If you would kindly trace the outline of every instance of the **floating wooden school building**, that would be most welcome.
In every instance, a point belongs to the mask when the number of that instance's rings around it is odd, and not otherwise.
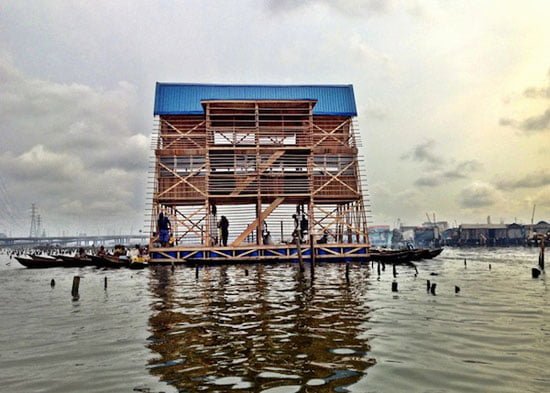
[[[367,256],[369,243],[360,169],[359,140],[354,119],[357,115],[353,87],[349,85],[229,85],[157,83],[154,108],[155,122],[154,142],[155,146],[154,184],[152,197],[150,257],[152,262],[177,262],[297,260],[299,251],[292,238],[295,227],[304,231],[299,252],[306,261],[314,253],[318,260],[356,260]],[[162,212],[170,218],[174,242],[162,248],[157,239],[157,216]],[[229,238],[227,246],[221,245],[218,223],[223,215],[229,220]]]

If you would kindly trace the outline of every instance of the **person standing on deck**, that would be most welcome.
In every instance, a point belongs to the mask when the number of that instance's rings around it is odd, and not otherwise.
[[[293,242],[294,240],[294,238],[300,236],[299,225],[299,219],[297,215],[293,213],[292,217],[294,222],[294,230],[292,234],[293,238]],[[301,236],[300,239],[301,241]]]
[[[221,235],[221,242],[223,246],[227,246],[228,235],[228,231],[229,223],[226,217],[225,216],[221,216],[219,224],[218,224],[220,229]]]
[[[301,240],[305,239],[308,232],[308,228],[309,224],[308,220],[305,214],[303,214],[300,223],[300,234]]]
[[[159,235],[159,240],[161,244],[162,247],[166,247],[169,243],[170,235],[171,224],[168,218],[161,212],[158,219],[157,223]]]

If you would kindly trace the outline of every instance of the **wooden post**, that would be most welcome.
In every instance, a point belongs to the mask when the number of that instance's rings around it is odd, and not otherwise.
[[[433,283],[431,284],[430,293],[435,296],[436,294],[436,283]]]
[[[301,249],[300,237],[298,233],[297,234],[295,230],[294,236],[294,240],[296,245],[297,253],[299,259],[299,263],[300,271],[303,272],[305,271],[303,263],[303,261]]]
[[[314,267],[316,260],[316,255],[315,242],[314,235],[310,233],[310,267],[311,279],[313,279],[314,275]]]
[[[348,262],[346,262],[345,275],[346,277],[346,281],[349,285],[350,280],[349,277],[350,267],[350,263]]]
[[[455,285],[455,294],[456,294],[460,292],[460,287]]]
[[[73,297],[74,298],[78,298],[79,296],[79,289],[80,277],[78,276],[74,276],[73,280],[72,291],[71,289],[71,294]]]
[[[106,291],[107,287],[107,281],[108,281],[106,276],[105,278],[104,276],[104,288]]]
[[[464,266],[466,269],[467,264],[466,259],[464,259]]]
[[[431,285],[430,280],[427,280],[427,292],[429,292],[431,287]]]
[[[195,269],[195,277],[197,281],[199,278],[199,266],[200,265],[196,264]]]
[[[539,264],[540,270],[544,270],[544,235],[540,237],[540,249],[539,260]]]
[[[55,280],[53,279],[52,278],[50,284],[52,288],[55,286]]]
[[[284,241],[284,225],[282,219],[280,222],[280,238],[281,240],[280,239],[281,245]]]
[[[398,292],[398,283],[395,281],[393,281],[392,284],[392,292]]]
[[[377,273],[379,277],[381,273],[381,269],[380,262],[378,262],[377,267]]]
[[[395,263],[393,263],[393,277],[396,278],[397,274],[396,267]]]
[[[538,278],[541,272],[539,269],[535,267],[536,268],[532,268],[532,278]]]

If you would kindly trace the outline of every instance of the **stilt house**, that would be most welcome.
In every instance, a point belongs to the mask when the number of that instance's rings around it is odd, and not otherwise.
[[[364,204],[360,171],[359,140],[354,120],[357,114],[352,85],[230,85],[157,83],[154,108],[155,122],[154,142],[155,146],[154,185],[152,194],[150,255],[153,262],[295,260],[300,250],[304,259],[310,258],[313,252],[318,259],[351,260],[364,257],[368,252],[367,218]],[[171,244],[159,244],[157,218],[161,212],[170,218],[172,233]],[[219,223],[223,215],[229,222],[227,246],[223,244]],[[301,245],[296,245],[296,235]]]

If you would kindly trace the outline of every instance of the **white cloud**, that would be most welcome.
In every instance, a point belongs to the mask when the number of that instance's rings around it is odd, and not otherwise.
[[[149,138],[132,126],[132,113],[136,100],[136,88],[127,82],[120,82],[112,89],[96,88],[80,84],[62,84],[29,77],[17,69],[7,56],[0,60],[0,79],[4,83],[0,93],[0,131],[3,137],[3,142],[0,148],[0,163],[4,180],[16,206],[14,210],[27,211],[31,203],[36,203],[43,212],[45,228],[48,224],[46,217],[51,217],[60,225],[81,225],[81,231],[85,231],[90,222],[110,221],[113,216],[126,216],[125,226],[133,225],[137,228],[143,221],[143,203],[149,147]]]
[[[496,188],[490,184],[482,182],[476,181],[465,187],[460,193],[459,198],[460,205],[464,208],[471,209],[475,209],[488,207],[496,204],[502,201],[502,196]]]

